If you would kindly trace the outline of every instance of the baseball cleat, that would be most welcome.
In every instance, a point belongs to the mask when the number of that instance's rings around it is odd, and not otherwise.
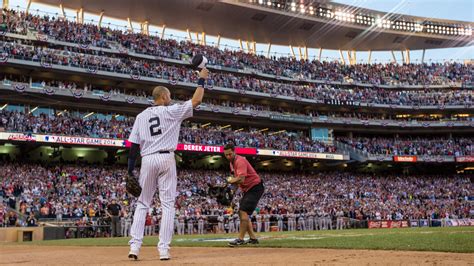
[[[235,247],[245,245],[247,244],[247,242],[241,239],[238,238],[228,243],[228,246],[231,247]]]
[[[166,252],[160,252],[160,260],[170,260],[171,258],[171,257],[169,253],[169,251],[164,251]]]
[[[131,250],[130,251],[128,255],[128,258],[131,260],[138,260],[138,253],[140,252]]]
[[[249,243],[247,244],[259,244],[259,243],[258,239],[251,239],[251,238],[245,242]]]

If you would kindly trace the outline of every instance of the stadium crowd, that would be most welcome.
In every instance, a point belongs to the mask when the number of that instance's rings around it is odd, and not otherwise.
[[[282,173],[262,172],[261,176],[265,183],[266,189],[253,218],[258,231],[268,230],[265,222],[280,226],[280,220],[283,230],[292,230],[335,229],[335,224],[339,230],[348,223],[340,224],[338,220],[393,220],[459,218],[469,217],[471,209],[468,199],[474,197],[470,179],[465,176],[429,176],[369,175],[334,172],[313,174]],[[134,200],[124,191],[126,169],[115,166],[92,166],[64,165],[44,166],[33,164],[3,163],[0,167],[0,171],[2,179],[0,191],[0,216],[4,226],[20,226],[22,222],[12,210],[16,210],[24,217],[31,215],[39,219],[88,221],[106,216],[107,205],[115,198],[121,206],[122,225],[127,226],[134,208]],[[208,184],[221,184],[226,173],[221,171],[179,169],[175,219],[177,233],[184,233],[180,224],[186,222],[187,233],[199,232],[199,220],[205,221],[212,216],[217,216],[215,220],[206,223],[215,223],[215,230],[231,232],[237,222],[233,208],[221,206],[207,194]],[[158,225],[161,212],[157,198],[149,212],[149,225]],[[238,202],[240,194],[234,200]]]
[[[175,81],[195,83],[197,79],[194,71],[184,66],[173,65],[129,55],[130,52],[187,61],[195,52],[204,53],[212,65],[255,71],[296,80],[291,83],[280,78],[266,79],[229,72],[214,71],[208,81],[208,87],[233,88],[244,94],[250,91],[266,93],[271,97],[288,96],[297,100],[308,99],[327,104],[387,104],[397,106],[419,106],[472,105],[474,101],[472,90],[447,88],[456,83],[473,84],[473,65],[452,62],[441,64],[365,64],[345,65],[338,62],[325,62],[260,56],[239,51],[222,50],[215,47],[121,31],[90,24],[80,24],[59,18],[29,14],[4,9],[0,23],[0,31],[22,34],[37,32],[38,40],[30,41],[0,37],[0,59],[12,58],[39,62],[47,69],[51,64],[84,68],[92,74],[99,70],[130,75],[134,78],[149,77]],[[267,189],[253,218],[257,231],[267,231],[270,223],[286,230],[330,229],[343,227],[340,220],[382,220],[461,218],[470,216],[471,208],[468,198],[473,198],[471,179],[461,176],[402,176],[392,175],[376,176],[346,173],[288,174],[263,172],[262,176]],[[124,188],[125,169],[115,166],[93,166],[59,165],[49,167],[33,164],[4,163],[0,165],[0,226],[33,226],[37,224],[36,219],[75,220],[77,224],[86,224],[100,217],[107,217],[107,206],[114,198],[120,202],[123,229],[129,228],[135,200],[128,197]],[[210,217],[216,215],[216,231],[235,232],[239,220],[233,209],[218,205],[207,193],[208,184],[221,183],[226,173],[221,171],[180,170],[175,221],[177,233],[202,233],[201,223],[212,223]],[[0,110],[0,129],[13,132],[60,134],[78,136],[112,138],[127,138],[133,124],[133,118],[115,119],[85,118],[68,113],[49,115]],[[198,144],[221,145],[232,139],[239,146],[322,152],[336,152],[335,147],[309,138],[301,132],[287,132],[271,133],[250,129],[238,131],[213,125],[205,127],[187,121],[181,129],[180,142]],[[411,155],[474,155],[474,144],[470,138],[437,139],[423,138],[357,138],[338,138],[353,147],[372,154]],[[238,108],[245,110],[301,114],[301,110],[225,100],[206,99],[205,104]],[[419,90],[391,89],[333,85],[330,81],[364,83],[379,85],[444,85],[442,89],[426,88]],[[328,113],[305,111],[304,116],[329,116],[365,119],[388,119],[380,114]],[[95,90],[94,86],[65,81],[38,81],[44,86],[52,86],[74,90]],[[147,234],[152,234],[160,219],[160,205],[155,201],[147,219]],[[46,44],[44,34],[59,41],[81,44],[79,48]],[[147,97],[146,91],[125,91],[107,88],[106,92]],[[89,46],[118,50],[121,54],[91,50]],[[323,80],[323,84],[310,83],[304,79]],[[390,116],[390,119],[407,119]],[[22,77],[19,81],[30,81]]]
[[[354,148],[361,150],[366,153],[381,155],[434,155],[457,156],[465,156],[474,155],[474,142],[472,138],[461,137],[459,138],[430,138],[426,137],[422,138],[387,138],[378,136],[373,138],[363,137],[356,137],[352,138],[342,137],[338,138],[339,141],[350,145]]]
[[[4,10],[1,23],[4,27],[4,31],[26,35],[30,30],[57,40],[85,45],[90,45],[105,48],[124,48],[131,52],[175,59],[185,59],[197,51],[206,55],[209,59],[211,64],[238,69],[252,69],[268,74],[299,79],[303,78],[336,81],[343,81],[349,79],[354,81],[375,84],[401,84],[405,85],[422,84],[442,84],[447,85],[456,82],[472,83],[472,66],[453,62],[441,64],[405,64],[401,65],[392,63],[388,64],[365,64],[345,65],[338,62],[326,62],[303,60],[299,60],[290,57],[270,58],[240,51],[222,50],[214,46],[205,46],[186,41],[179,41],[172,39],[162,39],[158,37],[123,31],[103,27],[99,28],[95,25],[86,23],[82,24],[66,20],[60,17],[54,17],[29,14],[12,10]]]
[[[81,114],[70,112],[63,112],[51,114],[39,113],[28,113],[16,111],[0,110],[0,129],[7,132],[17,132],[39,134],[43,133],[73,136],[128,139],[134,121],[134,117],[122,117],[118,119],[114,116],[107,118],[90,117],[86,118]],[[238,146],[284,150],[323,152],[335,153],[337,149],[332,145],[314,140],[302,131],[263,131],[253,128],[239,128],[225,127],[216,124],[208,125],[186,121],[182,125],[179,141],[186,144],[223,145],[232,139]],[[410,137],[388,138],[379,136],[374,138],[364,137],[338,137],[337,140],[370,154],[395,155],[440,155],[457,156],[474,155],[474,144],[471,138],[461,137],[448,138]]]
[[[386,113],[368,112],[365,110],[351,111],[326,111],[314,109],[300,108],[294,106],[282,105],[273,105],[263,102],[251,102],[237,101],[226,99],[220,99],[205,97],[203,101],[204,105],[208,106],[212,109],[218,109],[222,107],[232,108],[239,111],[256,112],[264,111],[288,115],[301,115],[329,120],[333,118],[338,119],[357,119],[365,121],[370,120],[417,121],[471,121],[472,119],[469,115],[447,114],[439,114],[434,116],[429,114],[407,115],[401,115]],[[44,88],[49,87],[69,90],[72,92],[84,91],[82,92],[91,92],[97,95],[120,95],[124,97],[137,97],[150,100],[148,89],[128,89],[120,88],[100,87],[85,83],[55,80],[47,80],[35,78],[31,78],[31,86],[37,88]],[[5,74],[0,76],[4,84],[12,84],[12,82],[30,83],[30,78],[26,76],[21,76]],[[182,94],[171,94],[172,99],[176,101],[185,101],[190,97]],[[331,100],[331,104],[351,104],[348,102],[346,103],[335,100]],[[420,104],[425,106],[425,103]]]
[[[238,146],[264,148],[271,148],[281,150],[303,151],[326,152],[332,153],[336,152],[336,148],[334,146],[326,144],[322,142],[312,140],[301,132],[282,132],[266,133],[258,130],[242,131],[237,131],[230,128],[223,128],[220,126],[207,126],[204,128],[200,124],[185,122],[181,130],[180,139],[183,143],[190,143],[210,145],[224,145],[232,141]]]
[[[125,118],[121,120],[117,120],[114,116],[110,119],[86,118],[66,112],[59,114],[49,115],[42,113],[36,115],[15,111],[2,110],[0,113],[0,128],[8,132],[17,132],[39,134],[43,133],[87,137],[112,138],[118,138],[127,139],[133,126],[134,118]],[[223,145],[230,140],[235,140],[237,145],[245,147],[266,148],[301,151],[326,152],[335,152],[336,148],[321,142],[312,140],[302,132],[286,132],[273,133],[263,132],[256,129],[244,129],[237,131],[230,128],[223,128],[220,126],[212,126],[204,127],[200,124],[186,122],[182,125],[179,141],[183,143],[193,144],[216,145]]]
[[[265,93],[271,97],[286,96],[298,99],[310,99],[319,103],[334,104],[346,104],[357,105],[358,103],[400,105],[416,106],[423,105],[433,105],[437,106],[452,105],[472,105],[474,96],[471,90],[466,89],[454,90],[448,88],[442,89],[426,88],[422,90],[396,90],[380,88],[352,87],[340,87],[330,84],[312,84],[301,85],[296,82],[288,83],[260,79],[250,76],[238,76],[231,73],[213,72],[208,80],[207,86],[215,86],[235,89],[242,93],[249,91]],[[44,66],[48,67],[52,64],[84,68],[91,72],[99,70],[127,74],[137,77],[141,76],[164,79],[173,82],[177,81],[195,83],[197,79],[196,73],[191,69],[184,66],[174,66],[163,63],[129,58],[114,57],[99,55],[90,55],[80,52],[64,51],[47,48],[40,46],[31,46],[8,42],[0,42],[0,52],[10,58],[40,62]]]

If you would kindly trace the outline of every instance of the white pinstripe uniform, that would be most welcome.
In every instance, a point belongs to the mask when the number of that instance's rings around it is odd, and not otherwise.
[[[269,214],[265,214],[264,217],[264,230],[265,232],[269,232],[270,230],[270,216]]]
[[[235,233],[236,231],[233,217],[231,216],[233,215],[229,215],[228,221],[229,233]]]
[[[206,218],[201,215],[199,215],[198,220],[198,234],[204,234],[204,219],[204,218]]]
[[[189,234],[193,234],[194,228],[194,217],[192,216],[188,216],[187,223],[187,233]]]
[[[256,215],[256,219],[257,227],[256,225],[257,232],[261,232],[262,230],[261,231],[262,225],[262,216],[259,214]]]
[[[146,215],[152,200],[158,186],[162,210],[162,216],[159,237],[158,249],[160,254],[168,251],[170,242],[171,242],[174,228],[175,204],[177,181],[176,165],[174,151],[177,147],[180,128],[182,121],[187,118],[192,117],[193,113],[193,108],[191,99],[183,104],[177,104],[169,106],[163,106],[149,107],[138,115],[133,126],[129,141],[140,145],[140,151],[142,159],[139,181],[142,191],[138,199],[130,234],[132,238],[129,242],[132,250],[139,250],[142,244]],[[168,151],[170,153],[159,153]]]
[[[234,224],[235,224],[235,228],[236,230],[234,231],[238,232],[240,227],[240,222],[239,217],[237,213],[236,212],[233,216]]]
[[[277,219],[278,231],[283,231],[283,216],[281,214],[277,214]]]

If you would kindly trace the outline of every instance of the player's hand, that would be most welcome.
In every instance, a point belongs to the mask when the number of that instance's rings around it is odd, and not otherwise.
[[[209,75],[209,70],[206,68],[204,68],[200,70],[199,75],[200,78],[207,79]]]
[[[234,176],[230,176],[225,180],[230,184],[241,184],[242,182],[242,180],[238,178],[232,177]]]

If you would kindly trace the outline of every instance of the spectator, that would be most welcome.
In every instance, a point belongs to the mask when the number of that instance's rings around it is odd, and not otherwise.
[[[5,18],[6,31],[24,35],[30,30],[36,31],[40,34],[50,36],[56,40],[105,48],[113,48],[136,53],[181,60],[187,58],[196,51],[204,53],[212,65],[217,65],[237,69],[250,69],[256,72],[298,79],[315,79],[342,82],[359,82],[394,85],[434,84],[450,85],[456,82],[472,83],[472,68],[468,65],[457,63],[448,62],[441,64],[430,63],[418,64],[406,64],[400,65],[395,63],[383,64],[356,64],[348,66],[339,62],[300,60],[284,57],[278,58],[274,57],[268,58],[258,55],[246,53],[242,51],[221,50],[217,47],[200,45],[187,41],[181,41],[162,39],[158,37],[101,27],[88,23],[77,23],[62,18],[29,14],[12,10],[6,10]],[[144,61],[142,71],[146,71],[154,66]],[[35,61],[44,59],[43,55],[36,55]],[[132,70],[138,70],[137,64],[130,64]],[[95,60],[86,60],[91,63],[98,64]],[[64,59],[63,64],[69,61]]]
[[[286,227],[288,214],[292,217],[310,216],[309,213],[316,213],[315,225],[318,230],[337,227],[337,218],[343,214],[344,219],[370,220],[391,218],[392,220],[458,218],[470,217],[471,207],[468,198],[474,196],[469,175],[410,175],[406,176],[391,174],[377,175],[331,172],[313,174],[295,173],[282,173],[262,172],[262,177],[268,189],[262,197],[257,211],[261,215],[271,214],[272,225],[277,224],[274,218],[281,214]],[[75,212],[78,209],[92,208],[98,214],[95,219],[98,226],[103,224],[99,218],[102,211],[115,202],[120,208],[131,214],[135,205],[135,200],[129,198],[124,189],[123,177],[126,173],[125,167],[115,166],[58,165],[47,167],[34,164],[20,164],[5,163],[0,165],[2,181],[0,185],[2,190],[11,191],[16,187],[24,187],[19,199],[24,202],[29,213],[35,213],[41,206],[40,199],[45,198],[43,205],[61,203],[65,210],[63,220],[82,220],[87,211]],[[229,211],[207,195],[207,184],[220,184],[227,173],[215,170],[211,171],[180,169],[176,205],[179,216],[178,220],[188,220],[199,215],[223,214]],[[6,218],[9,226],[20,225],[16,213],[9,211]],[[75,175],[79,178],[75,184],[71,183],[70,175]],[[151,206],[159,211],[159,202],[154,202]],[[117,201],[129,203],[121,206]],[[234,199],[238,202],[240,194]],[[114,197],[114,202],[107,204]]]
[[[474,154],[474,144],[472,138],[450,138],[452,139],[438,137],[438,138],[430,137],[432,138],[399,138],[388,138],[380,137],[366,138],[362,137],[354,138],[348,138],[340,137],[338,140],[364,152],[369,154],[386,155],[424,155],[435,156],[439,155],[446,156],[468,156]]]
[[[10,211],[7,217],[8,221],[8,225],[6,226],[13,227],[17,226],[19,225],[18,220],[17,214],[12,211]]]
[[[37,221],[37,219],[35,217],[33,212],[30,212],[30,213],[27,219],[27,226],[29,227],[33,227],[38,226]]]

